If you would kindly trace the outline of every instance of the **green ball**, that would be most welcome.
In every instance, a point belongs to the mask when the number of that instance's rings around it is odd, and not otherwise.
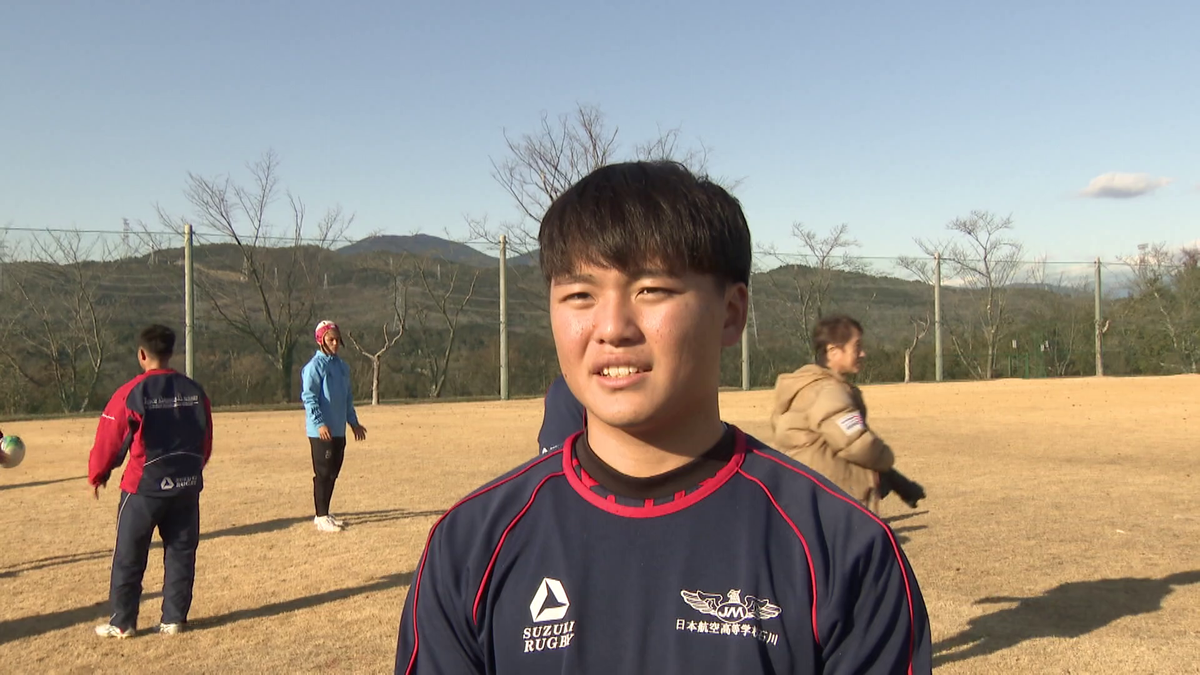
[[[0,467],[10,469],[20,465],[24,458],[25,454],[25,444],[18,436],[4,436],[0,442]]]

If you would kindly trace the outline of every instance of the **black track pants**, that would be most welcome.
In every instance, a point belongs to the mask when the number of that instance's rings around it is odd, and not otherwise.
[[[314,476],[313,482],[314,494],[315,516],[320,517],[328,515],[333,491],[344,460],[344,454],[347,441],[346,437],[334,437],[329,441],[325,441],[318,438],[309,438],[311,447]]]
[[[197,551],[200,536],[199,492],[164,498],[150,497],[122,492],[118,509],[117,535],[111,571],[110,596],[113,612],[110,624],[124,630],[136,628],[145,572],[154,529],[158,530],[164,545],[164,572],[161,622],[165,624],[185,623],[192,603]]]

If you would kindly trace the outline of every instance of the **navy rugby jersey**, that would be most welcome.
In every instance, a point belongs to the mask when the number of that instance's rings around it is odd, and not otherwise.
[[[544,454],[473,492],[444,514],[431,531],[403,609],[394,672],[407,675],[651,673],[657,675],[694,675],[698,673],[780,674],[931,673],[930,631],[924,602],[911,566],[888,525],[819,475],[730,425],[724,438],[705,455],[669,474],[639,480],[618,474],[592,453],[582,432],[572,436],[563,449]],[[689,473],[708,477],[689,482]]]
[[[187,376],[172,369],[159,369],[145,372],[132,379],[114,393],[101,415],[89,461],[89,482],[94,486],[108,480],[113,470],[129,456],[129,462],[123,474],[120,486],[124,492],[159,497],[201,491],[203,487],[203,469],[212,454],[212,426],[211,403],[201,386]]]

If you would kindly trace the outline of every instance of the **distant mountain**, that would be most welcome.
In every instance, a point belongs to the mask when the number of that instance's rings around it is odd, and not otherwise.
[[[464,244],[424,234],[414,235],[383,235],[366,238],[337,250],[339,254],[352,255],[375,253],[406,253],[443,259],[450,262],[478,267],[489,267],[497,264],[497,259]]]
[[[366,238],[337,250],[339,254],[354,255],[373,253],[406,253],[443,259],[449,262],[477,267],[495,267],[498,263],[498,258],[484,253],[465,244],[426,234],[414,235],[381,235]],[[509,264],[515,266],[538,265],[537,251],[527,254],[509,258]]]
[[[540,266],[540,250],[533,250],[531,252],[509,258],[508,264],[514,266]]]

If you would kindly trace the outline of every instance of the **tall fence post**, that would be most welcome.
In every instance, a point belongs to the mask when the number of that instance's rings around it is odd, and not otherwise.
[[[1102,336],[1104,332],[1102,324],[1102,266],[1099,256],[1095,261],[1094,317],[1095,325],[1095,375],[1099,377],[1103,376]]]
[[[499,381],[500,395],[500,400],[509,400],[509,366],[508,362],[507,301],[506,266],[507,244],[506,235],[500,235],[499,270],[499,297],[500,331],[499,345],[500,353],[499,361],[500,365]]]
[[[941,289],[942,285],[942,271],[941,254],[936,253],[934,263],[934,311],[935,333],[935,375],[936,381],[941,382],[944,378],[944,368],[943,345]]]
[[[191,223],[184,223],[184,274],[185,296],[185,372],[188,377],[194,377],[194,359],[195,353],[194,330],[194,281],[193,250],[194,232]]]
[[[743,329],[741,340],[741,383],[743,391],[750,391],[750,347],[749,343],[750,331],[750,315],[748,311],[747,319]],[[750,292],[750,288],[748,283],[748,297]],[[749,296],[748,298],[748,309],[750,305]]]

